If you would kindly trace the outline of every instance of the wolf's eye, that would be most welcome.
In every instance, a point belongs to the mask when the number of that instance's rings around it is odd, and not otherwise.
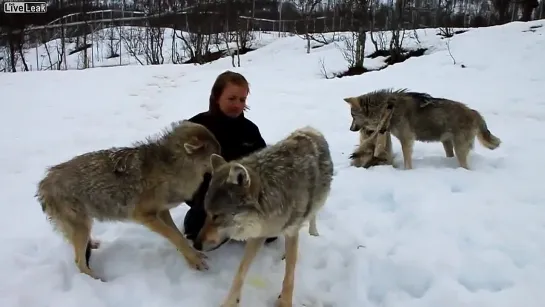
[[[219,214],[215,214],[213,215],[212,216],[212,221],[215,222],[219,219],[220,215]]]

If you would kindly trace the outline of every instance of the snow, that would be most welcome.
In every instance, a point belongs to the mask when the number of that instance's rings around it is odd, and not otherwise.
[[[322,130],[330,143],[336,170],[331,196],[318,217],[319,238],[309,236],[305,227],[301,233],[295,284],[294,306],[391,307],[489,307],[541,307],[545,298],[545,201],[542,179],[545,168],[545,99],[542,94],[545,81],[545,27],[523,32],[540,21],[469,30],[450,39],[450,51],[458,64],[454,65],[446,45],[434,29],[418,30],[421,46],[430,47],[426,55],[381,70],[354,77],[326,80],[320,73],[322,59],[329,72],[340,71],[346,66],[338,47],[331,44],[305,53],[305,42],[297,37],[278,38],[241,57],[241,68],[232,69],[229,58],[200,66],[189,65],[131,66],[82,70],[1,74],[2,104],[0,138],[4,141],[0,156],[2,173],[0,177],[0,245],[0,307],[127,306],[219,306],[226,295],[242,255],[243,244],[233,243],[209,253],[209,272],[191,271],[175,248],[164,239],[139,225],[127,223],[96,223],[92,235],[103,242],[91,259],[91,268],[108,282],[97,281],[77,272],[71,247],[51,228],[34,197],[37,182],[43,177],[45,168],[90,150],[127,145],[157,132],[172,121],[187,118],[207,108],[209,90],[217,74],[229,68],[243,73],[251,82],[248,117],[258,125],[267,143],[275,143],[293,130],[308,124]],[[407,88],[462,101],[483,114],[491,131],[503,140],[501,147],[491,152],[477,143],[469,158],[471,171],[459,168],[455,158],[446,158],[440,143],[415,143],[413,171],[383,166],[366,170],[348,167],[348,157],[358,142],[358,134],[349,131],[350,112],[342,98],[386,87]],[[263,248],[253,263],[242,295],[241,306],[271,306],[279,293],[284,272],[282,239]],[[176,223],[180,225],[188,206],[182,205],[172,211]],[[393,139],[397,165],[403,165],[399,142]]]
[[[86,43],[93,45],[87,49],[87,67],[93,68],[100,67],[107,67],[123,65],[148,64],[145,50],[150,49],[155,50],[155,45],[147,45],[145,42],[149,34],[144,27],[115,27],[102,29],[87,35]],[[62,51],[61,39],[55,39],[25,50],[25,58],[29,71],[58,69],[59,64],[63,70],[65,64],[68,69],[84,69],[84,59],[83,52],[70,53],[76,50],[77,46],[83,45],[83,39],[77,40],[73,38],[65,42],[66,64],[62,59]],[[163,40],[161,48],[162,53],[161,64],[173,64],[182,63],[190,59],[190,51],[183,48],[184,44],[183,36],[186,41],[192,42],[196,39],[186,32],[165,28],[161,28]],[[268,44],[285,33],[278,33],[248,32],[248,48],[256,49]],[[227,34],[223,33],[219,35],[217,42],[213,37],[210,43],[210,51],[226,50],[225,38]],[[0,59],[4,56],[4,60],[0,62],[0,71],[5,67],[9,66],[9,50],[0,48]],[[228,35],[229,39],[229,51],[233,52],[236,48],[235,33],[233,32]],[[19,60],[17,71],[24,71],[23,63]],[[196,50],[194,42],[191,47]],[[148,52],[151,58],[152,52]],[[116,54],[120,56],[113,57]]]

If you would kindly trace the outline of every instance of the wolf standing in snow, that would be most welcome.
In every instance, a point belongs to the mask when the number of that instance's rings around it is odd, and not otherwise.
[[[291,307],[294,285],[294,275],[297,257],[299,232],[304,223],[309,222],[309,233],[317,237],[316,215],[325,203],[330,191],[334,169],[327,141],[320,132],[310,127],[297,130],[281,141],[241,159],[227,162],[219,155],[212,155],[210,159],[213,170],[213,174],[209,189],[205,198],[206,221],[193,244],[197,250],[207,250],[230,238],[236,240],[246,240],[245,251],[229,293],[222,305],[224,307],[238,306],[245,277],[252,262],[266,238],[282,234],[285,238],[285,252],[286,266],[282,290],[277,302],[278,307]]]
[[[49,168],[46,176],[39,182],[36,196],[41,204],[43,210],[57,230],[73,245],[76,265],[81,272],[98,279],[89,267],[89,259],[92,249],[98,248],[98,241],[92,241],[90,237],[93,218],[102,221],[132,221],[143,225],[166,238],[180,251],[190,266],[199,270],[208,268],[202,255],[194,250],[173,222],[169,210],[192,197],[199,186],[205,173],[211,170],[209,155],[220,152],[220,146],[215,137],[204,126],[184,120],[173,124],[171,128],[155,139],[136,143],[134,147],[114,148],[86,153],[75,157],[68,161]]]
[[[410,92],[404,89],[398,90],[382,89],[355,97],[343,98],[350,106],[353,120],[350,129],[352,131],[357,131],[364,127],[375,129],[380,120],[385,108],[389,106],[393,107],[393,113],[390,126],[390,131],[401,143],[405,169],[412,169],[412,151],[415,140],[425,142],[442,142],[447,157],[456,157],[461,167],[469,169],[467,158],[470,151],[474,146],[475,135],[482,145],[492,150],[500,146],[501,140],[490,132],[484,119],[479,112],[468,107],[464,103],[442,98],[436,98],[424,93]]]

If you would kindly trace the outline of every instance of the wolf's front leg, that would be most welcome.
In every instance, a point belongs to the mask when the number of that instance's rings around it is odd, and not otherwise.
[[[220,307],[235,307],[239,306],[241,292],[244,281],[248,271],[254,259],[265,240],[265,238],[255,238],[251,239],[248,239],[246,243],[243,258],[240,264],[236,275],[233,281],[228,295]]]
[[[285,275],[283,281],[282,290],[280,295],[277,300],[276,307],[292,307],[293,294],[294,286],[294,277],[298,251],[298,240],[299,234],[297,233],[291,237],[286,235],[285,240],[286,259],[285,266]]]
[[[405,138],[407,139],[402,139],[400,140],[404,162],[404,165],[405,169],[411,169],[413,168],[412,163],[412,154],[413,150],[414,140],[413,138]]]
[[[135,211],[132,216],[133,220],[145,226],[156,233],[161,235],[173,244],[182,254],[189,266],[197,270],[208,270],[208,266],[205,260],[206,256],[196,251],[192,248],[187,240],[177,228],[166,223],[161,217],[165,217],[166,213]]]
[[[316,215],[315,215],[310,219],[309,226],[309,234],[313,236],[319,236],[319,233],[317,227]]]

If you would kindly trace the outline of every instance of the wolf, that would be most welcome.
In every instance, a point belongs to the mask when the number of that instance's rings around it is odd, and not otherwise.
[[[391,133],[389,132],[391,120],[393,113],[393,109],[391,105],[390,108],[386,108],[381,120],[375,130],[371,130],[363,127],[359,130],[360,139],[360,143],[357,149],[349,156],[352,166],[368,168],[373,166],[384,165],[393,165],[393,154],[391,138]]]
[[[194,248],[201,251],[211,249],[229,238],[241,241],[246,241],[244,255],[228,294],[221,307],[238,306],[245,277],[252,262],[266,238],[282,235],[285,237],[285,252],[286,268],[281,293],[277,301],[277,307],[291,307],[294,287],[294,275],[298,250],[299,231],[305,222],[309,222],[309,235],[319,236],[317,227],[316,216],[318,212],[325,204],[330,192],[334,168],[328,143],[322,133],[308,126],[296,130],[279,142],[238,160],[227,162],[219,155],[212,155],[210,159],[213,171],[210,186],[205,198],[204,206],[207,213],[206,222],[194,242]]]
[[[36,196],[44,212],[56,230],[63,234],[73,247],[76,265],[81,272],[93,278],[102,280],[88,267],[92,249],[98,248],[99,242],[90,238],[93,220],[104,221],[129,221],[141,224],[164,237],[179,250],[189,265],[198,270],[208,269],[204,256],[199,252],[195,251],[173,222],[169,210],[190,198],[196,191],[205,173],[211,171],[210,155],[221,153],[220,145],[212,133],[202,125],[183,120],[172,124],[157,135],[135,143],[130,147],[115,147],[81,154],[67,161],[48,168],[45,176],[38,184]]]
[[[455,153],[460,166],[469,170],[467,159],[469,153],[474,146],[475,136],[483,146],[491,150],[498,148],[502,141],[490,132],[482,115],[477,111],[468,107],[464,103],[443,98],[437,98],[425,93],[410,92],[406,89],[381,89],[355,97],[348,97],[343,100],[350,105],[352,120],[350,131],[357,131],[364,127],[371,129],[376,127],[385,108],[392,107],[393,111],[390,127],[391,134],[397,138],[401,144],[405,169],[412,169],[412,151],[415,140],[425,142],[442,142],[447,157],[454,157]]]

